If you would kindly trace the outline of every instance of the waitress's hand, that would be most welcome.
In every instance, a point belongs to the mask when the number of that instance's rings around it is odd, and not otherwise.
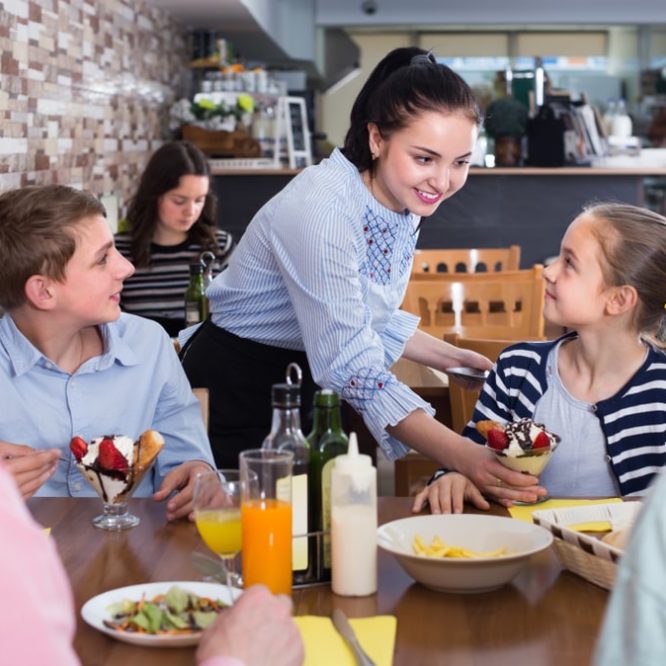
[[[538,485],[538,478],[531,475],[509,469],[501,464],[493,453],[485,447],[461,438],[460,445],[455,447],[454,456],[454,468],[463,474],[486,496],[505,506],[510,506],[514,500],[533,504],[538,498],[547,494],[546,489]]]
[[[425,332],[417,329],[405,346],[403,356],[410,360],[445,372],[447,368],[460,367],[468,367],[482,370],[491,370],[494,364],[487,358],[479,353],[452,345]]]
[[[428,505],[433,514],[439,514],[462,513],[464,502],[469,502],[479,509],[485,510],[489,509],[489,504],[478,489],[464,476],[455,472],[448,472],[430,484],[415,496],[412,511],[418,513]]]

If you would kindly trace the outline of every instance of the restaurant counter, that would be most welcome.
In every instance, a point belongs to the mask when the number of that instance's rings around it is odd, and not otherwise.
[[[466,186],[438,208],[434,215],[424,220],[420,233],[418,248],[463,247],[499,247],[519,244],[522,248],[521,267],[528,267],[558,253],[560,241],[568,224],[588,202],[610,200],[639,205],[645,204],[645,178],[651,176],[666,178],[666,157],[661,158],[661,151],[646,151],[643,158],[607,158],[598,165],[590,167],[537,168],[533,167],[499,168],[471,168]],[[283,188],[298,171],[290,169],[273,170],[265,169],[260,171],[242,170],[214,170],[214,188],[218,197],[219,225],[239,239],[252,218],[262,205]]]

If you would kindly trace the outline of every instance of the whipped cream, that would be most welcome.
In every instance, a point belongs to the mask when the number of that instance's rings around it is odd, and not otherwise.
[[[559,437],[547,431],[544,425],[536,422],[528,418],[522,418],[517,421],[506,424],[504,431],[508,439],[509,444],[501,453],[510,457],[517,457],[522,456],[531,451],[533,443],[538,435],[542,432],[546,434],[549,440],[549,449],[553,448],[553,444],[559,441]]]

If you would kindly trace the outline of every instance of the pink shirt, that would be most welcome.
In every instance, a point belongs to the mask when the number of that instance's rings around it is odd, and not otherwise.
[[[0,463],[0,592],[0,642],[3,663],[28,666],[47,664],[54,666],[67,666],[80,664],[72,646],[75,629],[75,615],[72,595],[66,574],[58,556],[54,542],[31,517],[11,476],[4,466]]]

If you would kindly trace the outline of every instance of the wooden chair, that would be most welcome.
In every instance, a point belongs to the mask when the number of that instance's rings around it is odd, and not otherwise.
[[[446,273],[450,274],[455,273],[495,272],[509,270],[519,270],[520,265],[521,248],[518,244],[503,248],[433,249],[415,250],[412,274],[423,273]]]
[[[472,416],[481,388],[471,389],[466,388],[454,381],[449,381],[449,394],[452,429],[460,434]],[[501,351],[517,341],[508,339],[494,339],[466,338],[456,333],[444,335],[444,339],[452,345],[481,353],[495,363]]]
[[[537,263],[531,269],[493,273],[459,274],[427,274],[413,275],[408,285],[402,308],[421,317],[420,328],[440,339],[446,333],[458,333],[465,337],[522,340],[544,339],[544,321],[543,317],[544,291],[543,266]]]
[[[209,403],[209,389],[202,387],[192,388],[192,391],[196,398],[199,400],[203,419],[206,430],[208,432],[209,422],[209,414],[210,410]]]

